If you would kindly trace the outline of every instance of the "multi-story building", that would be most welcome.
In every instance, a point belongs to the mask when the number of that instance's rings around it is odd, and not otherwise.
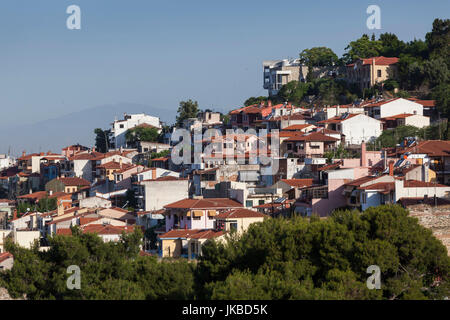
[[[358,84],[361,89],[369,88],[388,79],[396,78],[397,74],[397,68],[396,64],[398,63],[399,59],[395,57],[386,57],[381,56],[377,57],[373,57],[365,59],[360,59],[353,63],[347,65],[347,82]]]
[[[142,125],[151,126],[157,128],[159,133],[162,129],[160,120],[158,117],[150,116],[143,113],[141,114],[131,114],[129,115],[125,113],[123,120],[116,120],[111,124],[112,126],[111,133],[112,135],[110,144],[110,148],[115,148],[115,149],[127,147],[126,137],[125,136],[127,131],[138,126]]]
[[[276,96],[281,87],[291,81],[306,81],[306,77],[308,70],[307,66],[301,64],[299,59],[284,59],[282,60],[273,60],[263,61],[264,76],[264,80],[263,87],[268,90],[269,96]]]

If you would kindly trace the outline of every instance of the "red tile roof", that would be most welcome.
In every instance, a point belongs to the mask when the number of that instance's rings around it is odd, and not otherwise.
[[[244,206],[237,201],[227,198],[206,198],[204,199],[185,199],[163,206],[166,208],[194,209],[199,209],[220,208],[238,208]]]
[[[389,120],[404,119],[408,117],[413,116],[413,114],[403,113],[405,114],[400,114],[386,117],[379,119],[383,121]]]
[[[110,169],[108,170],[114,169],[118,170],[129,169],[133,167],[135,165],[128,163],[124,163],[120,164],[120,162],[112,161],[96,166],[99,168]]]
[[[29,194],[27,194],[19,196],[16,198],[23,199],[28,199],[39,200],[46,197],[51,198],[58,198],[66,196],[70,197],[72,195],[62,192],[55,192],[51,195],[45,191],[39,191]]]
[[[56,178],[60,181],[66,186],[90,186],[90,182],[87,180],[82,178],[76,177],[59,177],[61,178]]]
[[[319,132],[311,132],[298,136],[291,137],[286,140],[287,141],[304,141],[323,142],[334,142],[339,140],[339,139],[325,135]]]
[[[378,178],[378,176],[366,176],[354,180],[350,182],[345,184],[347,186],[356,186],[358,187],[367,182],[369,182],[373,180]]]
[[[314,125],[312,124],[294,124],[296,125],[291,125],[287,127],[286,127],[283,129],[281,129],[287,131],[294,130],[302,130],[309,127],[313,126],[314,128]]]
[[[59,235],[72,235],[72,232],[70,228],[59,228],[56,230],[56,234]]]
[[[185,238],[202,239],[209,239],[223,235],[225,233],[222,231],[217,231],[210,229],[175,229],[167,232],[158,236],[158,238],[162,239],[173,238],[180,238],[187,239]]]
[[[282,179],[280,180],[286,183],[292,187],[301,187],[310,186],[314,184],[313,181],[313,179]]]
[[[426,154],[429,156],[450,156],[450,141],[442,140],[428,140],[426,141],[422,141],[412,147],[404,149],[404,152],[409,152],[413,154]]]
[[[213,218],[218,219],[228,219],[237,218],[235,219],[242,218],[264,218],[268,217],[268,216],[259,212],[244,208],[239,208],[241,209],[236,209],[220,213]]]
[[[373,61],[374,58],[375,60],[375,65],[389,65],[396,64],[399,60],[399,58],[395,57],[389,57],[379,56],[377,57],[373,57],[362,59],[363,63],[361,64],[366,65],[371,65]],[[354,63],[350,63],[352,64],[348,64],[347,67],[353,67],[354,65]]]
[[[318,124],[335,123],[340,123],[347,120],[359,115],[362,115],[360,114],[348,114],[348,116],[344,118],[343,117],[342,115],[333,117],[326,120],[324,120],[317,122]]]
[[[407,99],[420,104],[424,107],[435,107],[435,100],[422,100],[413,98],[409,98]]]
[[[109,225],[95,224],[92,224],[82,227],[83,232],[86,233],[95,233],[101,235],[109,235],[113,234],[116,235],[122,234],[122,232],[129,233],[133,232],[134,230],[137,226],[132,225],[128,226],[117,226]]]
[[[0,263],[10,258],[13,258],[13,255],[9,252],[2,252],[4,253],[0,253]]]
[[[415,180],[407,180],[405,181],[404,182],[404,187],[407,188],[413,188],[432,187],[445,188],[450,187],[445,185],[435,183],[433,182],[427,182]]]

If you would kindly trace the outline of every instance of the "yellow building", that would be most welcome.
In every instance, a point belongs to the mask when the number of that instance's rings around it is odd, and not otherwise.
[[[360,59],[353,63],[347,65],[347,80],[351,83],[355,83],[359,85],[361,89],[369,88],[388,79],[396,78],[397,74],[397,64],[399,59],[395,57],[386,57],[380,56],[378,57],[373,57],[365,59]]]

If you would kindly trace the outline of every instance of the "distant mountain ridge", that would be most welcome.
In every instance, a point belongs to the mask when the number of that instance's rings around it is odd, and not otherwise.
[[[118,103],[120,104],[98,106],[71,113],[61,116],[26,125],[20,124],[14,124],[0,127],[0,153],[7,153],[10,147],[12,156],[20,155],[24,149],[27,153],[36,152],[48,152],[46,151],[60,152],[62,147],[73,144],[79,143],[89,147],[95,145],[95,138],[94,129],[99,128],[106,129],[110,128],[110,124],[116,119],[122,119],[124,114],[143,113],[158,117],[165,123],[170,124],[175,123],[176,113],[176,109],[172,110],[152,107],[147,105],[128,103]]]

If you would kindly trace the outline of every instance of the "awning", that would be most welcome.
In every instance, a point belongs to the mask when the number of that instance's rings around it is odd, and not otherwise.
[[[195,217],[199,217],[203,216],[203,211],[201,210],[193,210],[192,213],[193,211],[193,216]]]
[[[216,216],[217,214],[218,213],[214,210],[208,210],[208,216]]]

